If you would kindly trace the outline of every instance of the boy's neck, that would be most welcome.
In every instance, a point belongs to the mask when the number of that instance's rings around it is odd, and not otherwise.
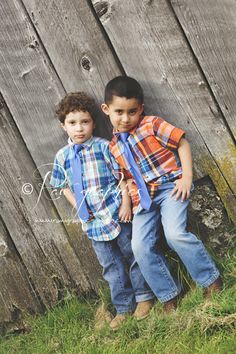
[[[90,143],[92,140],[94,136],[92,135],[93,136],[89,136],[91,137],[87,139],[87,140],[80,144],[78,145],[90,145]],[[75,142],[74,142],[69,136],[68,141],[68,142],[70,145],[79,144]]]

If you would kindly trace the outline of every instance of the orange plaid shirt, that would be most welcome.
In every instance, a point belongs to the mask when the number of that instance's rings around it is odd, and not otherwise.
[[[161,118],[156,116],[145,116],[140,120],[138,125],[133,130],[129,131],[130,135],[128,139],[135,160],[141,172],[148,189],[151,198],[154,197],[159,185],[169,182],[173,182],[176,178],[181,178],[182,174],[182,170],[180,161],[177,150],[180,140],[185,133],[183,130],[175,127]],[[131,169],[124,153],[124,146],[122,142],[119,138],[119,132],[114,131],[112,139],[109,146],[111,152],[121,167],[121,172],[123,172],[125,179],[132,179],[132,187],[129,192],[130,192],[134,210],[139,206],[140,199],[136,183],[129,171]]]

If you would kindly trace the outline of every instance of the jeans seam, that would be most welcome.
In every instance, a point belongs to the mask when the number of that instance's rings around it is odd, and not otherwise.
[[[168,301],[174,298],[179,295],[181,291],[179,290],[174,292],[173,292],[170,294],[164,297],[160,298],[158,298],[160,302],[161,302],[163,303]]]
[[[154,295],[152,292],[151,294],[147,295],[149,294],[146,295],[142,294],[144,295],[139,295],[135,296],[136,302],[137,303],[143,302],[146,301],[152,300],[154,299]]]
[[[202,284],[199,284],[204,288],[205,288],[211,285],[220,275],[219,271],[216,269],[209,279]]]
[[[160,269],[161,269],[163,274],[168,282],[169,286],[171,287],[172,291],[177,291],[173,289],[178,287],[176,285],[174,281],[175,280],[172,280],[172,284],[171,285],[170,278],[171,277],[173,279],[172,275],[170,273],[170,277],[169,277],[167,272],[163,266],[162,263],[164,263],[163,259],[161,263],[158,259],[157,262],[159,263]],[[175,287],[173,285],[174,283]]]
[[[160,220],[156,219],[153,223],[152,221],[153,227],[151,228],[150,239],[151,240],[149,249],[154,251],[154,255],[156,260],[156,262],[164,278],[168,284],[170,288],[171,293],[170,293],[163,298],[159,297],[155,291],[155,295],[162,301],[166,298],[169,299],[170,297],[170,299],[178,295],[179,291],[177,286],[170,272],[168,273],[169,270],[163,259],[162,259],[158,249],[155,250],[155,247],[157,242],[159,238],[159,234],[160,230],[157,230],[155,227]],[[149,285],[152,291],[153,291],[152,287]],[[141,212],[139,216],[142,216]],[[158,233],[158,238],[157,236]]]
[[[157,262],[161,270],[163,275],[166,279],[172,291],[176,291],[173,289],[178,287],[176,285],[171,274],[169,272],[170,276],[170,277],[168,276],[168,272],[166,271],[167,265],[166,267],[165,263],[159,254],[158,255]],[[152,245],[151,243],[150,249],[156,248],[155,247],[157,242],[160,236],[160,234],[157,240],[156,234],[155,236],[153,229],[152,231]],[[172,285],[169,278],[172,277]],[[163,262],[165,266],[164,268],[163,266]],[[174,283],[174,287],[173,285]],[[157,251],[158,253],[158,250]],[[164,258],[164,255],[163,256]]]
[[[123,303],[122,305],[122,309],[121,310],[119,310],[119,304],[118,306],[112,302],[114,305],[117,311],[117,313],[123,313],[131,311],[130,306],[128,306],[128,298],[125,293],[124,290],[125,290],[122,283],[120,274],[119,267],[117,264],[116,259],[116,257],[114,257],[112,247],[113,247],[112,244],[115,240],[113,241],[107,241],[107,248],[109,252],[110,258],[113,263],[116,270],[118,283],[120,287],[121,291],[120,295],[119,296]],[[105,279],[108,282],[110,290],[111,292],[110,282]],[[104,274],[104,268],[106,267],[103,267],[103,276]],[[125,307],[125,310],[122,310],[124,309]],[[99,242],[98,240],[97,242]],[[95,246],[95,243],[94,244]]]
[[[205,287],[209,286],[215,280],[216,280],[215,276],[218,274],[219,277],[219,272],[215,264],[210,257],[201,240],[200,240],[202,247],[200,251],[202,256],[204,256],[205,260],[205,263],[207,260],[207,263],[211,266],[212,270],[214,270],[212,274],[209,278],[208,280],[201,284],[198,282],[200,286]]]
[[[116,260],[115,262],[115,257],[113,256],[113,252],[110,252],[112,259],[112,260],[114,263],[117,270],[117,272],[119,280],[120,286],[123,291],[122,294],[122,298],[123,298],[125,303],[128,304],[128,300],[124,292],[124,287],[123,287],[120,275],[119,268],[117,265]]]
[[[148,291],[138,292],[137,291],[136,295],[140,295],[152,293],[151,289],[150,291],[146,290]]]

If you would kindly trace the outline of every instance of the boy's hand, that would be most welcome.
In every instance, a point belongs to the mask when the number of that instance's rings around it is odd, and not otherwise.
[[[175,200],[177,201],[181,196],[181,202],[185,202],[183,201],[189,199],[190,195],[190,192],[192,184],[192,178],[187,178],[182,177],[182,178],[175,181],[174,182],[176,186],[175,186],[170,195],[171,197],[175,195]]]
[[[171,196],[175,195],[175,200],[178,200],[180,196],[181,198],[181,202],[182,202],[190,197],[190,192],[192,184],[192,159],[190,146],[188,142],[185,138],[181,138],[180,142],[179,143],[178,152],[180,160],[182,167],[182,178],[174,181],[176,185],[172,191]]]
[[[131,198],[130,198],[128,190],[127,181],[122,180],[119,185],[122,193],[122,199],[121,204],[119,210],[119,218],[120,222],[131,222],[132,218],[132,217]]]
[[[131,203],[123,202],[123,200],[119,209],[119,218],[120,222],[131,222],[132,218],[132,214]]]

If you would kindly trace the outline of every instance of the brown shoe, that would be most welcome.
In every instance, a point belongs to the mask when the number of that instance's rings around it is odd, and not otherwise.
[[[223,287],[223,283],[221,278],[219,276],[211,285],[204,289],[204,296],[206,299],[210,299],[213,293],[216,293],[221,291]]]
[[[137,320],[141,320],[145,318],[149,315],[152,308],[154,304],[153,300],[149,300],[141,302],[138,303],[135,311],[133,315]]]
[[[123,313],[121,314],[117,314],[114,318],[110,323],[109,325],[112,330],[115,331],[119,329],[122,324],[130,315],[130,313]]]
[[[108,311],[104,303],[102,303],[98,308],[95,315],[95,328],[99,330],[106,324],[110,324],[113,318],[112,314]]]
[[[174,298],[166,302],[164,302],[164,307],[163,305],[164,311],[164,312],[169,313],[176,310],[177,306],[177,297]]]

